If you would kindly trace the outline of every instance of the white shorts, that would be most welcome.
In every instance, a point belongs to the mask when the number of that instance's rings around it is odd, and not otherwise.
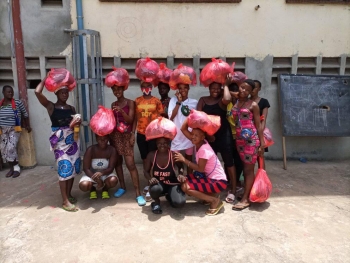
[[[98,183],[93,180],[88,176],[84,174],[83,175],[80,180],[79,183],[86,181],[91,182],[94,184],[96,184]],[[116,177],[116,175],[115,174],[111,174],[109,175],[104,175],[100,177],[103,182],[108,178],[111,177]]]

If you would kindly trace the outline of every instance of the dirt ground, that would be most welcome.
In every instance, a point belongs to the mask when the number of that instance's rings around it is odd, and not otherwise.
[[[189,197],[185,208],[175,209],[162,200],[163,215],[154,215],[151,211],[149,202],[144,208],[137,205],[129,176],[125,170],[128,192],[119,199],[112,197],[108,200],[89,200],[87,193],[82,193],[78,188],[79,176],[74,184],[73,193],[78,199],[79,212],[69,213],[60,208],[61,203],[56,173],[52,167],[43,166],[30,170],[25,170],[19,178],[5,178],[6,169],[0,173],[0,262],[65,262],[69,263],[86,262],[249,262],[257,263],[266,262],[350,262],[350,162],[313,162],[303,163],[296,161],[288,161],[288,171],[282,170],[282,161],[267,161],[267,171],[273,184],[273,193],[269,200],[262,204],[253,204],[250,208],[240,212],[232,211],[231,205],[226,204],[223,212],[213,217],[205,216],[206,206]],[[142,187],[147,183],[140,175]],[[141,175],[142,169],[139,164],[138,169]],[[115,189],[111,189],[111,197]],[[226,197],[224,192],[220,198]]]

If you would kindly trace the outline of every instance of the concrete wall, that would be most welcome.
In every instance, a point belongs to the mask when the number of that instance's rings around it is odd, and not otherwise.
[[[148,3],[144,4],[134,3],[109,3],[96,0],[84,0],[83,7],[85,28],[101,32],[102,54],[103,58],[112,59],[116,57],[124,59],[148,56],[165,60],[169,56],[179,60],[196,57],[207,59],[213,57],[244,58],[244,66],[240,69],[245,70],[249,77],[261,80],[263,84],[262,95],[270,101],[271,107],[268,119],[268,125],[274,134],[276,143],[266,157],[277,159],[282,159],[281,142],[281,134],[276,82],[272,81],[275,77],[276,58],[290,58],[294,64],[290,66],[289,73],[296,73],[298,58],[309,57],[322,62],[322,58],[337,57],[342,61],[338,74],[350,74],[350,20],[349,5],[310,5],[286,4],[284,0],[266,0],[262,2],[255,0],[243,1],[238,4],[202,4]],[[63,0],[63,7],[40,7],[41,0],[21,1],[21,13],[26,57],[41,57],[40,72],[42,78],[46,74],[43,57],[66,55],[70,58],[71,52],[69,35],[62,31],[66,28],[77,29],[76,20],[75,0]],[[288,137],[287,142],[287,157],[297,158],[303,156],[312,159],[343,159],[350,158],[350,138],[316,138]],[[54,164],[53,155],[49,151],[48,139],[50,122],[46,112],[36,99],[33,90],[29,90],[29,102],[37,157],[39,164]],[[0,1],[0,56],[11,56],[7,11],[7,1]],[[136,81],[126,90],[126,96],[133,99],[140,95]],[[190,96],[196,98],[209,93],[204,87],[191,87]],[[110,89],[104,88],[106,101],[105,105],[109,107],[114,98]],[[320,75],[322,65],[318,65],[314,72]],[[198,69],[204,65],[199,65],[195,59],[192,64]],[[135,146],[136,160],[140,161],[137,148]],[[258,4],[262,7],[256,12],[254,8]],[[156,89],[152,94],[159,95]],[[75,104],[73,96],[71,103]]]
[[[286,4],[284,0],[267,0],[263,1],[251,0],[235,4],[190,4],[148,3],[144,4],[134,3],[111,3],[91,1],[83,6],[85,27],[99,31],[101,35],[103,57],[137,58],[143,56],[148,56],[156,58],[164,58],[171,56],[178,58],[191,58],[196,55],[202,58],[220,57],[245,57],[245,71],[250,78],[262,80],[263,86],[261,95],[269,100],[271,105],[268,118],[268,126],[273,132],[276,144],[271,148],[267,158],[282,159],[281,130],[277,91],[277,82],[271,81],[275,74],[272,69],[275,57],[288,57],[295,62],[300,57],[314,57],[318,61],[325,57],[350,56],[350,20],[349,5],[334,5]],[[295,137],[287,137],[287,156],[293,158],[306,157],[312,159],[343,159],[350,158],[350,138],[315,137],[311,138]],[[202,87],[193,87],[190,92],[190,96],[198,98],[209,92]],[[130,98],[136,98],[139,94],[138,86],[131,86],[125,94]],[[107,107],[113,100],[113,95],[109,89],[105,89]],[[75,16],[75,1],[73,1],[71,12]],[[345,74],[344,65],[338,74]],[[102,19],[96,14],[101,14],[109,19]],[[262,7],[257,11],[253,8],[258,5]],[[290,67],[290,73],[298,73]],[[73,29],[77,21],[73,19]],[[314,72],[320,74],[320,70]]]
[[[105,57],[117,55],[124,57],[136,57],[148,55],[152,57],[165,57],[169,56],[182,57],[190,57],[197,55],[204,57],[220,56],[229,57],[237,57],[246,56],[262,59],[268,55],[279,57],[297,54],[301,56],[315,56],[321,54],[325,56],[337,56],[343,53],[348,53],[350,45],[350,24],[349,5],[328,5],[286,4],[284,0],[244,0],[238,4],[223,4],[143,3],[121,3],[93,1],[84,1],[83,11],[84,15],[85,27],[100,31],[102,38],[102,52]],[[72,18],[75,18],[75,1],[72,1]],[[72,19],[74,28],[76,28],[76,20]],[[258,10],[254,10],[257,5],[262,7]]]
[[[24,0],[20,1],[21,7],[21,16],[25,56],[27,58],[38,58],[39,63],[37,71],[38,75],[38,79],[43,79],[48,69],[45,64],[45,57],[55,57],[69,54],[70,50],[70,36],[62,30],[71,28],[70,0],[63,0],[63,7],[41,7],[41,0],[32,0],[28,1]],[[42,107],[37,100],[33,90],[28,89],[29,109],[34,138],[37,161],[39,165],[54,165],[54,154],[50,152],[48,139],[50,134],[50,129],[51,123],[48,115],[46,109]],[[7,8],[7,1],[0,1],[0,57],[11,58],[11,38]],[[15,90],[15,97],[18,98],[18,91],[17,87],[15,58],[12,58],[13,72],[13,80],[4,79],[0,79],[2,85],[7,84],[13,85]],[[45,91],[43,92],[51,101],[56,101],[55,95]],[[69,103],[74,104],[74,96],[71,96]],[[32,70],[33,66],[27,64],[27,69]],[[28,71],[27,74],[33,74]],[[70,65],[68,62],[68,69]]]

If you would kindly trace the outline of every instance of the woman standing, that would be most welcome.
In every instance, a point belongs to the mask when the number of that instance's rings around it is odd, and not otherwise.
[[[196,149],[196,164],[186,159],[179,153],[174,153],[176,162],[181,162],[197,172],[193,174],[188,175],[186,180],[182,183],[181,187],[184,192],[189,195],[201,199],[210,205],[210,208],[206,211],[206,215],[212,216],[218,214],[224,205],[220,199],[218,194],[226,189],[227,185],[227,181],[225,173],[217,156],[211,147],[205,139],[205,132],[197,128],[189,132],[188,122],[187,118],[180,129],[186,137],[191,140]]]
[[[40,103],[46,108],[52,123],[51,128],[52,132],[50,138],[51,150],[54,151],[56,161],[58,170],[58,176],[60,189],[63,202],[62,208],[67,211],[72,212],[79,211],[74,204],[78,201],[71,195],[71,192],[75,176],[81,172],[81,162],[79,146],[79,139],[74,142],[74,130],[68,127],[76,111],[74,107],[66,103],[69,97],[69,93],[68,88],[64,86],[55,91],[57,98],[56,104],[48,100],[42,93],[46,78],[40,82],[36,88],[35,93]]]
[[[147,82],[141,81],[141,90],[143,95],[135,99],[136,109],[136,116],[134,119],[134,126],[137,130],[137,143],[143,164],[143,168],[146,169],[146,160],[148,153],[157,149],[156,145],[155,140],[146,141],[145,131],[149,123],[158,117],[162,115],[163,111],[163,107],[161,101],[157,98],[151,95],[151,93],[153,86],[152,82]],[[144,190],[144,193],[146,197],[146,201],[151,201],[152,199],[149,193],[149,188],[147,185]]]
[[[249,99],[249,96],[255,88],[254,80],[247,79],[240,85],[239,90],[238,99],[232,110],[232,114],[235,120],[236,128],[236,137],[237,149],[243,163],[243,171],[245,184],[244,189],[244,193],[241,201],[234,205],[233,205],[232,209],[238,211],[242,210],[250,206],[249,198],[250,192],[254,182],[254,167],[258,157],[258,155],[263,156],[264,150],[263,130],[261,129],[260,120],[259,108],[257,103]]]
[[[113,93],[116,97],[117,101],[113,102],[111,106],[112,110],[113,110],[117,125],[114,131],[110,135],[110,142],[117,152],[117,162],[115,168],[120,184],[120,188],[115,192],[114,196],[118,198],[122,196],[126,191],[126,189],[122,165],[124,157],[127,168],[129,170],[136,194],[137,203],[141,206],[145,205],[146,202],[140,192],[139,179],[139,175],[135,165],[134,156],[135,132],[134,122],[135,114],[135,103],[131,100],[124,97],[125,86],[120,86],[114,85],[112,88]]]
[[[160,100],[162,104],[163,108],[163,113],[160,115],[166,118],[168,118],[168,110],[170,99],[170,97],[168,96],[170,89],[170,88],[169,84],[163,82],[159,82],[158,87],[158,91],[160,96],[161,96]]]
[[[262,131],[264,131],[266,124],[268,112],[268,110],[270,107],[269,101],[267,99],[259,97],[259,93],[261,90],[261,82],[258,80],[254,80],[255,86],[255,87],[252,92],[251,96],[251,100],[255,101],[258,104],[260,112],[260,122]],[[265,169],[265,161],[263,158],[263,167],[261,168]],[[267,147],[263,150],[266,152],[268,152],[268,148]]]
[[[14,90],[11,86],[5,85],[2,91],[4,98],[0,102],[0,129],[1,139],[0,146],[1,156],[3,160],[9,163],[10,167],[10,171],[6,175],[7,178],[11,177],[15,178],[19,176],[21,171],[18,164],[17,145],[19,140],[21,129],[21,118],[23,115],[23,125],[27,132],[32,132],[29,123],[29,117],[27,112],[22,102],[19,100],[13,98],[14,94]]]
[[[220,116],[221,125],[218,131],[212,136],[207,136],[210,145],[216,154],[220,152],[226,169],[227,169],[230,181],[231,187],[231,191],[229,191],[227,196],[225,200],[228,203],[232,203],[235,201],[236,183],[236,172],[233,159],[232,148],[234,144],[231,129],[228,121],[226,117],[227,113],[227,104],[231,101],[231,97],[227,85],[224,86],[224,91],[223,96],[221,96],[222,92],[222,84],[214,82],[209,85],[209,96],[201,97],[199,101],[196,109],[202,111],[209,115],[213,115]]]
[[[192,142],[188,139],[186,137],[181,131],[181,127],[185,120],[189,114],[191,109],[196,109],[198,101],[196,99],[192,99],[188,97],[190,86],[187,84],[177,84],[178,89],[174,97],[170,100],[168,114],[170,120],[174,122],[177,128],[177,133],[175,137],[171,143],[171,150],[176,152],[185,151],[185,159],[192,161],[193,151],[193,146]],[[192,170],[187,167],[187,174],[191,174]]]

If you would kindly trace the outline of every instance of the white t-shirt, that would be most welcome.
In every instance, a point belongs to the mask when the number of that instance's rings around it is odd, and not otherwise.
[[[183,115],[181,111],[181,107],[183,104],[184,105],[188,106],[190,110],[192,109],[196,109],[198,101],[197,100],[188,98],[184,102],[183,101],[181,106],[180,105],[176,117],[172,120],[175,124],[177,129],[177,133],[176,137],[172,140],[171,146],[171,150],[175,151],[184,150],[193,147],[193,146],[192,142],[185,137],[181,130],[181,127],[187,117]],[[168,110],[168,114],[170,120],[172,113],[172,112],[176,105],[177,99],[176,95],[175,97],[172,97],[169,103]]]

